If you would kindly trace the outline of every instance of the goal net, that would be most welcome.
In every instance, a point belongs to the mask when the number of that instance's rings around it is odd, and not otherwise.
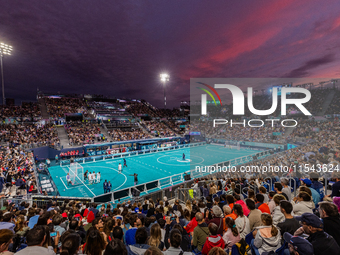
[[[76,162],[77,163],[71,163],[70,166],[68,166],[69,173],[72,184],[73,185],[75,185],[82,184],[82,183],[84,180],[84,172],[83,168],[80,164]]]

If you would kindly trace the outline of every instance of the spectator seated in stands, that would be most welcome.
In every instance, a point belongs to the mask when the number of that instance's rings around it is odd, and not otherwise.
[[[285,220],[284,221],[277,224],[277,227],[280,229],[281,233],[282,234],[286,232],[287,232],[293,235],[294,233],[300,226],[299,222],[294,218],[291,214],[293,210],[293,206],[290,202],[285,200],[281,200],[280,203],[280,208],[285,218]]]
[[[269,214],[262,214],[261,217],[262,222],[262,226],[256,228],[253,232],[254,239],[252,241],[252,249],[255,253],[257,255],[263,254],[263,252],[268,252],[275,251],[279,248],[281,247],[281,235],[279,230],[273,225],[273,221],[271,215]]]
[[[248,216],[249,222],[249,227],[251,232],[255,227],[261,226],[262,222],[261,217],[262,212],[258,209],[256,209],[255,202],[251,199],[247,198],[246,200],[246,204],[250,212]]]
[[[239,242],[240,242],[241,238],[240,236],[234,220],[230,217],[226,217],[228,218],[225,218],[225,222],[228,229],[224,234],[223,236],[223,240],[227,249],[231,249],[233,245]]]
[[[217,234],[222,235],[223,235],[223,216],[221,208],[217,205],[214,205],[211,211],[207,210],[206,212],[206,216],[205,221],[208,225],[208,227],[210,223],[215,223],[218,227],[218,229]],[[209,213],[212,218],[213,219],[209,220]]]
[[[243,209],[241,205],[239,204],[234,204],[234,205],[233,209],[235,214],[237,215],[237,219],[235,221],[237,227],[241,238],[245,238],[248,233],[249,235],[250,231],[249,220],[243,213]]]
[[[208,228],[210,233],[211,234],[207,237],[202,250],[202,254],[206,255],[207,254],[208,254],[210,250],[214,247],[222,247],[220,248],[224,249],[225,245],[223,240],[221,236],[217,234],[218,230],[218,226],[214,223],[210,223],[208,226]]]
[[[294,236],[287,232],[288,233],[284,233],[283,237],[286,242],[288,245],[287,254],[285,251],[285,254],[298,255],[314,255],[314,250],[312,244],[308,241],[302,237],[296,236]]]
[[[314,210],[315,206],[312,200],[310,195],[306,192],[305,191],[301,191],[298,195],[297,198],[296,203],[293,207],[293,210],[294,216],[300,216],[304,213],[308,212],[309,213],[313,213],[313,208]]]
[[[192,245],[196,247],[195,250],[196,253],[201,252],[206,239],[209,235],[209,231],[208,226],[205,221],[202,213],[198,212],[197,212],[195,216],[198,225],[194,228],[193,235]]]
[[[326,202],[321,202],[319,203],[320,207],[319,206],[320,218],[322,219],[324,227],[323,226],[324,231],[331,235],[335,240],[340,247],[340,220],[337,206],[330,202],[328,202],[324,201]]]
[[[285,200],[285,197],[283,195],[277,194],[275,196],[274,194],[273,200],[275,203],[275,207],[272,212],[271,214],[273,218],[273,225],[277,226],[277,224],[284,221],[286,219],[281,211],[279,204],[280,206],[280,201]]]
[[[255,198],[256,204],[256,209],[259,209],[262,213],[266,213],[270,214],[270,210],[268,205],[265,203],[264,202],[264,196],[261,194],[256,194]]]
[[[304,234],[310,235],[307,239],[313,246],[314,251],[314,255],[333,254],[339,254],[340,248],[334,238],[323,230],[323,222],[315,215],[311,213],[305,213],[300,216],[295,218],[301,222],[302,226],[294,234],[294,236],[299,236]]]
[[[174,229],[170,231],[170,236],[169,240],[170,246],[167,250],[162,253],[165,255],[176,255],[180,254],[187,255],[193,255],[193,253],[189,252],[183,252],[181,248],[180,247],[182,240],[182,236],[179,230],[178,229]]]
[[[136,255],[143,254],[150,246],[147,244],[146,243],[148,238],[148,234],[145,228],[143,227],[137,229],[135,236],[136,243],[131,245],[127,245],[128,254],[131,255]]]
[[[31,254],[48,255],[55,254],[51,250],[45,247],[44,246],[45,242],[51,237],[47,236],[49,235],[49,231],[46,231],[46,226],[39,225],[28,231],[26,238],[27,244],[29,246],[14,254],[19,255],[29,255]],[[58,238],[55,238],[55,245],[58,245],[59,237],[58,235]]]
[[[15,226],[14,221],[15,223],[14,219],[14,215],[10,212],[7,212],[2,215],[2,219],[0,223],[0,230],[3,229],[8,229],[12,231],[14,233],[15,233],[14,228]]]

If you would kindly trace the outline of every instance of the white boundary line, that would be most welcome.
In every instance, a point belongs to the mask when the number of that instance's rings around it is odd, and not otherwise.
[[[69,189],[65,184],[62,179],[62,177],[60,177],[60,179],[67,190],[68,189]]]
[[[158,157],[157,160],[158,163],[171,166],[188,166],[186,165],[180,164],[182,165],[176,164],[171,164],[160,162],[159,159],[163,157],[170,157],[167,155],[163,155],[165,156]],[[200,164],[204,162],[205,161],[202,157],[196,156],[192,156],[190,157],[194,157],[202,159],[203,160],[197,163],[194,164]]]

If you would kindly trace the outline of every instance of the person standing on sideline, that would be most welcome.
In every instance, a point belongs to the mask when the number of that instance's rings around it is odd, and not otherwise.
[[[126,160],[125,158],[123,159],[124,163],[123,167],[127,167]]]
[[[55,157],[56,164],[58,164],[58,153]]]
[[[109,182],[107,186],[107,192],[110,192],[112,187],[112,185],[110,181]]]
[[[103,185],[104,191],[104,193],[107,193],[108,185],[108,184],[107,180],[105,180]]]
[[[119,163],[118,168],[119,173],[120,175],[122,171],[122,167],[121,163]]]

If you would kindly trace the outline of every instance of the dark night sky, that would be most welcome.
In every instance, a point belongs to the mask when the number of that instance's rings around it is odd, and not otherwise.
[[[164,71],[170,73],[171,79],[167,92],[170,107],[179,107],[179,100],[189,100],[190,78],[209,77],[340,77],[339,63],[340,31],[340,2],[336,0],[320,1],[307,0],[261,1],[205,1],[193,0],[149,1],[127,0],[122,1],[84,0],[78,1],[0,0],[0,41],[12,45],[14,49],[13,54],[4,58],[6,96],[22,100],[34,100],[37,87],[44,92],[79,93],[93,93],[121,97],[143,98],[158,106],[163,105],[163,90],[158,75]]]

